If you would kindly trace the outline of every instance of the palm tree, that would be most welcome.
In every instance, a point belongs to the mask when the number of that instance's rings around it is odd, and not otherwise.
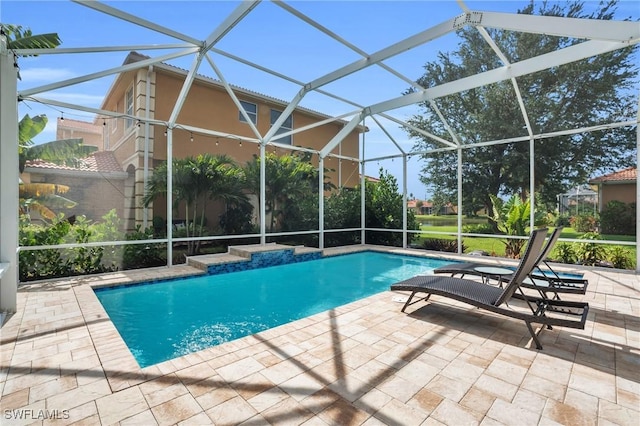
[[[310,154],[301,153],[293,155],[287,155],[279,156],[273,153],[266,153],[265,158],[266,173],[265,192],[265,207],[266,213],[271,215],[269,231],[274,231],[277,221],[283,223],[287,220],[286,213],[302,199],[318,191],[318,170],[309,162]],[[260,190],[260,158],[254,155],[254,159],[245,165],[245,172],[247,180],[247,188],[259,198]],[[329,183],[325,183],[325,190],[334,187]]]
[[[173,208],[177,209],[183,202],[185,207],[186,237],[202,236],[204,232],[204,224],[207,205],[210,200],[223,200],[226,206],[233,204],[248,204],[248,199],[242,192],[244,176],[242,171],[229,156],[223,155],[202,154],[195,157],[189,157],[181,159],[174,159],[172,163],[173,187]],[[144,206],[149,206],[158,196],[167,194],[167,163],[163,163],[156,168],[147,186],[147,192],[143,200]],[[189,241],[187,245],[187,255],[197,254],[200,242]]]

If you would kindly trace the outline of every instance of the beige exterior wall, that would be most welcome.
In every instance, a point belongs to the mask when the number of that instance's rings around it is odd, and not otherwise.
[[[150,227],[153,216],[167,217],[164,205],[157,211],[142,208],[141,201],[144,191],[144,152],[147,144],[150,156],[148,173],[152,173],[153,165],[167,160],[167,142],[166,129],[160,126],[149,125],[149,139],[145,139],[145,124],[138,125],[123,118],[107,119],[104,149],[113,150],[117,159],[130,176],[125,185],[127,198],[124,218],[129,231],[146,218]],[[148,104],[150,118],[166,121],[170,118],[184,81],[184,75],[156,68],[150,74],[147,68],[122,74],[115,81],[104,102],[103,109],[125,113],[127,105],[125,100],[127,92],[133,88],[134,112],[137,117],[146,118]],[[224,133],[256,138],[249,125],[239,119],[239,112],[231,98],[223,88],[207,81],[197,80],[193,83],[176,122]],[[244,165],[260,152],[256,143],[243,142],[241,147],[238,140],[192,133],[176,127],[173,131],[173,158],[182,158],[205,153],[230,155],[239,165]],[[329,123],[293,136],[293,145],[320,150],[342,129],[344,123]],[[336,169],[326,175],[336,186],[354,186],[358,184],[359,171],[357,162],[329,158],[325,163],[325,168]],[[285,106],[254,95],[238,94],[238,98],[257,105],[257,130],[263,135],[269,131],[271,109],[283,111]],[[332,152],[357,158],[359,151],[359,133],[353,132]],[[293,114],[293,129],[300,128],[324,119],[309,113],[297,110]],[[209,218],[216,218],[222,213],[220,205],[213,204],[206,213]],[[293,151],[277,148],[276,153],[287,154]],[[149,100],[147,104],[147,79],[150,75]],[[318,166],[318,158],[315,154],[312,160],[314,165]],[[274,148],[269,146],[269,151],[273,152]]]
[[[184,124],[251,138],[256,138],[249,125],[239,120],[239,111],[228,94],[222,88],[197,80],[191,88],[177,121]],[[204,152],[216,154],[226,154],[242,165],[251,160],[254,154],[258,153],[258,145],[244,142],[240,147],[238,140],[219,138],[219,146],[215,145],[216,137],[194,134],[194,142],[190,142],[191,132],[176,128],[173,133],[173,148],[174,156],[179,158],[197,155]],[[182,86],[183,75],[157,73],[156,78],[157,88],[155,118],[168,121]],[[343,127],[342,122],[317,127],[293,136],[293,145],[318,150],[324,147]],[[257,105],[257,120],[256,127],[261,135],[266,134],[271,126],[270,119],[271,109],[282,111],[286,106],[266,102],[262,99],[238,94],[238,98],[242,101],[250,102]],[[348,161],[342,161],[342,186],[354,186],[358,184],[358,166]],[[342,155],[358,157],[359,133],[353,132],[343,141],[341,149]],[[300,128],[316,122],[321,119],[299,111],[293,111],[293,129]],[[156,129],[157,134],[155,159],[166,160],[166,138],[163,130]],[[338,186],[338,159],[331,159],[325,166],[337,170],[327,176]],[[318,159],[315,155],[313,160],[316,167]],[[336,148],[333,152],[337,154],[340,148]],[[286,151],[277,149],[280,154]]]
[[[636,202],[636,185],[633,183],[607,184],[601,186],[601,203],[601,209],[605,207],[607,203],[614,200],[626,203],[632,203]]]

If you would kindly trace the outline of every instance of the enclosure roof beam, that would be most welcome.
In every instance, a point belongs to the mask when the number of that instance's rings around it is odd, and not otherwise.
[[[157,50],[180,49],[190,48],[194,46],[190,44],[176,44],[153,44],[139,45],[117,46],[84,47],[70,48],[51,48],[29,49],[14,49],[15,53],[20,56],[39,55],[49,55],[87,53],[94,53],[113,52],[128,51],[126,52],[145,50]]]
[[[94,0],[71,0],[71,1],[104,13],[145,28],[152,30],[197,46],[202,46],[203,42],[182,33],[178,32],[144,19],[99,2]]]
[[[207,52],[206,57],[209,64],[220,80],[228,94],[242,115],[254,134],[258,139],[263,139],[255,125],[250,118],[244,108],[241,104],[230,85],[225,78],[221,71],[217,66],[208,53]]]
[[[547,16],[493,12],[480,12],[482,16],[481,25],[485,27],[498,28],[506,30],[565,37],[622,42],[634,42],[640,39],[640,26],[637,22],[631,21],[609,20]]]
[[[454,31],[455,29],[454,25],[457,18],[452,18],[437,25],[403,40],[380,50],[365,58],[356,61],[323,76],[313,81],[308,84],[309,90],[313,90],[358,71],[387,59],[440,37]]]
[[[586,42],[515,63],[509,66],[502,67],[429,88],[421,92],[416,92],[375,104],[369,107],[372,114],[376,114],[398,108],[480,87],[555,67],[622,48],[627,47],[627,43],[599,41],[594,40]]]
[[[18,92],[18,97],[27,97],[39,93],[41,93],[81,83],[91,80],[100,78],[114,74],[121,73],[137,69],[172,59],[188,55],[198,51],[198,47],[192,47],[180,51],[153,58],[147,59],[98,72],[37,87]]]
[[[261,0],[253,0],[249,1],[242,1],[206,39],[203,46],[203,51],[205,52],[209,50],[218,42],[261,2]]]
[[[323,158],[327,156],[349,133],[355,129],[363,118],[370,114],[366,113],[365,111],[361,111],[358,115],[352,118],[325,146],[320,152],[320,156]]]
[[[294,8],[281,0],[273,0],[273,3],[287,11],[340,43],[365,58],[369,57],[368,53],[335,33]],[[381,62],[377,64],[377,65],[412,86],[419,89],[424,89],[414,81],[392,68]]]

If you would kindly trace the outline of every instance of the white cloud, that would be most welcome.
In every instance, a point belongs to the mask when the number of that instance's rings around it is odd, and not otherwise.
[[[26,83],[45,82],[51,82],[69,79],[75,77],[76,75],[72,70],[61,68],[28,68],[19,70],[22,81]]]

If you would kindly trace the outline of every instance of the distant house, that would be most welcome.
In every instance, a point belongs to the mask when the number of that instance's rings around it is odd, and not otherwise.
[[[589,183],[597,188],[599,203],[599,208],[600,212],[610,201],[618,201],[626,203],[637,203],[636,185],[637,179],[637,168],[633,167],[629,168],[604,175],[591,179]]]
[[[407,200],[407,206],[408,210],[412,211],[416,214],[421,215],[428,215],[437,214],[441,215],[456,214],[457,212],[454,206],[450,203],[442,207],[439,212],[433,212],[433,204],[431,201],[423,200],[419,200]]]
[[[98,124],[82,121],[66,118],[67,119],[59,118],[57,119],[56,138],[57,140],[68,139],[82,139],[84,145],[94,146],[99,150],[104,150],[104,130],[106,123],[102,124]]]

